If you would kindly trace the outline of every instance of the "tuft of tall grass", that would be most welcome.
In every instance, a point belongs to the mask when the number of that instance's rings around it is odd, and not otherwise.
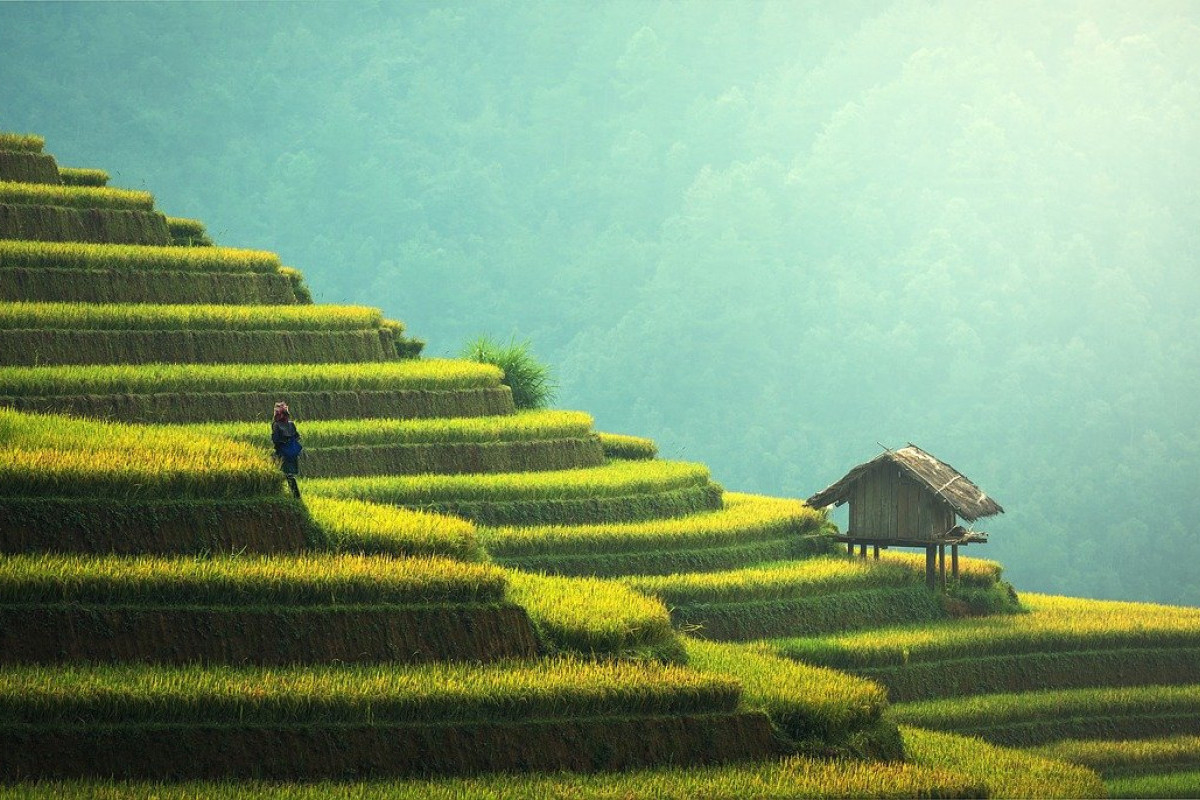
[[[547,407],[557,395],[557,384],[550,366],[540,363],[532,354],[529,340],[521,342],[511,339],[506,346],[486,336],[482,336],[464,346],[460,356],[467,359],[500,367],[504,372],[503,382],[512,389],[514,404],[519,409],[534,409]]]

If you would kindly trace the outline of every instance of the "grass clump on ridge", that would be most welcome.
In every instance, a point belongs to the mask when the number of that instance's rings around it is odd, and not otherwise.
[[[160,606],[330,606],[435,603],[498,603],[504,599],[506,579],[500,568],[433,557],[411,558],[380,558],[340,555],[183,557],[173,558],[150,556],[11,555],[0,561],[0,603]]]
[[[941,768],[984,783],[990,797],[1021,798],[1095,798],[1107,796],[1104,785],[1096,774],[1086,768],[1048,759],[1022,751],[996,746],[978,739],[918,729],[901,725],[900,729],[909,761],[916,766]]]
[[[338,552],[389,555],[440,555],[463,561],[479,561],[484,556],[476,540],[474,525],[458,518],[354,500],[340,500],[307,495],[305,503],[314,522],[324,533],[330,548]]]
[[[0,725],[33,725],[176,724],[187,725],[254,724],[299,725],[448,723],[462,721],[526,720],[537,717],[663,714],[727,711],[736,707],[740,687],[733,679],[668,665],[584,661],[568,658],[483,666],[446,662],[397,668],[390,665],[263,668],[222,666],[168,667],[147,665],[8,667],[0,676]]]
[[[1187,770],[1187,771],[1113,778],[1107,782],[1109,796],[1117,798],[1151,798],[1155,799],[1176,798],[1187,800],[1200,796],[1200,770]]]
[[[480,534],[491,554],[514,557],[552,553],[647,551],[705,546],[725,546],[801,534],[816,529],[823,518],[821,512],[809,508],[799,501],[729,492],[724,495],[725,508],[679,518],[627,523],[586,525],[512,526],[480,529]]]
[[[44,205],[83,209],[95,208],[129,210],[153,211],[154,199],[151,193],[143,191],[117,189],[105,187],[71,186],[44,184],[32,184],[0,181],[0,203],[20,205]]]
[[[665,660],[682,660],[682,652],[665,606],[659,601],[639,595],[617,582],[593,578],[566,578],[508,570],[509,599],[525,608],[535,626],[552,650],[607,657],[650,657]]]
[[[519,409],[534,409],[547,407],[553,400],[558,390],[550,367],[541,363],[532,355],[530,341],[518,342],[513,338],[507,345],[503,345],[486,336],[481,336],[464,347],[460,355],[464,358],[477,362],[496,365],[504,371],[503,382],[512,389],[514,405]]]
[[[0,240],[0,268],[39,268],[105,270],[137,270],[191,272],[278,272],[283,268],[277,254],[267,251],[217,247],[207,248],[183,248],[166,245],[147,245],[11,240]]]
[[[248,497],[278,492],[281,482],[279,471],[255,448],[216,437],[191,437],[170,433],[160,428],[25,414],[0,407],[0,492],[8,496],[41,497],[150,498],[174,499]]]
[[[500,373],[497,368],[463,361],[425,359],[391,362],[339,364],[306,364],[302,370],[290,364],[168,364],[20,367],[0,367],[0,396],[171,393],[179,392],[214,393],[274,391],[282,396],[289,392],[354,390],[446,390],[495,387],[499,385]]]
[[[165,305],[122,303],[109,304],[5,302],[0,304],[0,330],[54,329],[163,331],[168,330],[308,331],[353,331],[381,328],[382,315],[379,309],[364,306],[300,305]]]
[[[311,480],[307,482],[310,491],[324,496],[361,499],[405,505],[415,505],[448,501],[510,501],[548,499],[615,497],[706,485],[710,474],[704,465],[686,462],[654,461],[650,462],[613,462],[600,467],[530,473],[446,475],[384,476]]]
[[[306,447],[336,447],[413,444],[479,443],[521,441],[587,437],[593,424],[591,416],[583,412],[572,411],[540,410],[507,415],[462,418],[341,420],[312,421],[305,423],[303,434]],[[200,423],[180,427],[206,435],[218,435],[253,444],[263,444],[264,423]]]

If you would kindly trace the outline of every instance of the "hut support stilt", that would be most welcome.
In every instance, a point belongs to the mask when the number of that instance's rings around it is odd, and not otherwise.
[[[847,542],[847,553],[849,556],[853,556],[855,552],[855,545],[851,542]]]
[[[939,554],[938,559],[940,578],[940,585],[943,592],[946,588],[946,548],[945,544],[940,544],[938,547]]]
[[[867,546],[865,543],[860,545],[860,549],[859,553],[860,557],[865,560],[867,556]]]
[[[876,561],[880,560],[880,546],[876,543],[873,547],[873,556]]]
[[[957,581],[959,574],[959,546],[956,544],[951,546],[952,577]]]
[[[926,546],[926,580],[928,588],[932,590],[936,589],[936,550],[935,546]]]

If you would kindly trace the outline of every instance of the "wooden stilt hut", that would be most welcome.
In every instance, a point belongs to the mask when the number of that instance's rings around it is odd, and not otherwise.
[[[937,588],[939,572],[942,588],[946,582],[946,546],[951,548],[953,578],[958,578],[958,547],[973,543],[987,543],[987,533],[966,530],[956,522],[956,515],[970,522],[1003,512],[1003,508],[957,470],[910,443],[905,448],[888,450],[871,460],[855,467],[837,482],[806,500],[809,506],[817,508],[849,502],[849,525],[845,534],[836,538],[846,544],[851,555],[857,548],[864,559],[869,545],[878,560],[881,547],[923,547],[926,551],[926,579],[930,588]]]

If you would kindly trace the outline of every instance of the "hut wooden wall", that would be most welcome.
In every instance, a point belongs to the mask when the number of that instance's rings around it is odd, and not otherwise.
[[[883,463],[866,473],[852,486],[850,497],[849,535],[860,537],[927,541],[941,536],[955,524],[955,513],[942,499],[923,485],[908,476],[894,464]]]

